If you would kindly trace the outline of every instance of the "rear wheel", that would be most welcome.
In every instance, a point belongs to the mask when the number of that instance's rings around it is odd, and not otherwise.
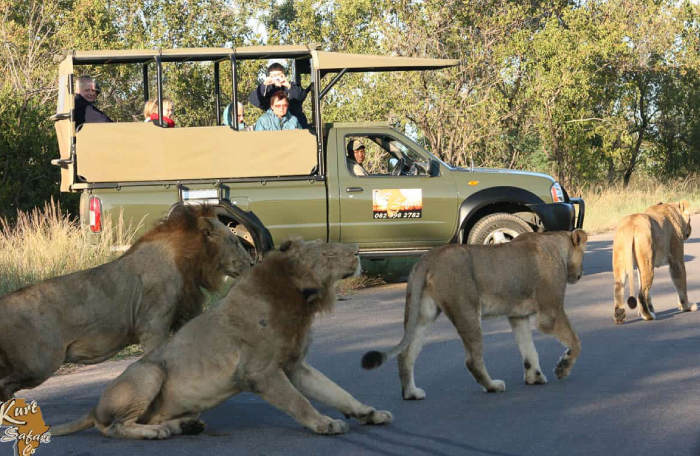
[[[257,262],[261,259],[258,256],[258,251],[255,246],[255,243],[250,233],[244,225],[240,224],[237,225],[232,222],[229,222],[228,226],[232,233],[236,235],[239,239],[241,243],[246,250],[249,254],[252,259]]]
[[[520,234],[533,231],[532,227],[524,219],[508,213],[494,213],[481,219],[474,225],[469,234],[468,239],[468,244],[497,244],[511,241]]]

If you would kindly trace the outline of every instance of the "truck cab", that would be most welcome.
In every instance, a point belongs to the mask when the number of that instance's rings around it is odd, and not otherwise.
[[[177,204],[211,204],[219,216],[258,258],[290,237],[359,244],[361,257],[417,256],[435,246],[451,243],[503,243],[526,231],[569,230],[583,226],[584,201],[571,198],[551,176],[518,171],[455,167],[440,160],[410,137],[386,123],[323,123],[322,108],[326,94],[349,72],[405,71],[435,71],[457,65],[457,60],[373,56],[327,52],[313,46],[289,46],[158,50],[68,51],[54,59],[59,63],[59,91],[55,121],[61,156],[51,162],[61,167],[61,191],[81,192],[81,220],[87,228],[99,235],[104,219],[122,213],[126,220],[143,223],[143,231]],[[75,128],[76,75],[88,71],[91,65],[132,65],[143,74],[143,100],[149,100],[149,71],[155,70],[157,102],[162,116],[164,92],[163,65],[193,62],[211,68],[215,85],[212,108],[215,112],[213,125],[166,128],[156,123],[136,122],[87,123]],[[309,129],[282,131],[240,131],[236,121],[224,126],[221,112],[229,100],[234,120],[238,102],[248,97],[238,92],[238,69],[243,62],[285,58],[292,63],[291,74],[296,82],[308,79],[306,108],[311,112]],[[367,152],[366,174],[356,175],[350,145],[360,142]],[[230,72],[231,100],[221,99],[221,71]]]

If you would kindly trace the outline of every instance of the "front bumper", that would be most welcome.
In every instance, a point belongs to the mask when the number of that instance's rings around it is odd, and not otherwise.
[[[544,227],[545,231],[550,231],[563,230],[570,231],[576,228],[582,228],[585,214],[585,204],[582,198],[571,198],[569,203],[553,203],[533,204],[527,205],[540,219]],[[578,216],[576,210],[575,206],[578,206]]]

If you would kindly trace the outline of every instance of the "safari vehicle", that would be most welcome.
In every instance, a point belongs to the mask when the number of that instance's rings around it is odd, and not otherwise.
[[[322,108],[324,97],[346,73],[438,70],[457,65],[455,60],[373,56],[326,52],[313,45],[159,50],[71,51],[56,57],[59,68],[58,106],[55,121],[61,157],[51,162],[61,167],[61,191],[81,192],[80,217],[92,232],[100,233],[104,219],[122,211],[127,220],[144,220],[144,230],[179,201],[189,204],[206,202],[216,207],[218,215],[257,257],[291,236],[329,241],[358,243],[363,258],[384,258],[420,255],[431,248],[448,243],[500,243],[527,231],[568,230],[583,226],[584,202],[572,197],[549,175],[496,169],[462,169],[443,162],[406,135],[385,123],[323,123]],[[86,123],[76,132],[74,117],[75,80],[78,74],[90,74],[92,65],[138,65],[142,68],[144,100],[149,98],[149,71],[156,70],[159,111],[163,109],[162,65],[184,62],[211,65],[215,87],[212,104],[217,124],[209,126],[170,128],[142,122]],[[233,120],[238,102],[247,100],[247,94],[238,93],[238,67],[244,62],[257,59],[262,68],[272,59],[288,59],[294,81],[310,80],[305,107],[311,111],[310,129],[285,131],[238,131],[237,122],[222,126],[221,70],[230,72]],[[359,140],[375,150],[371,173],[366,176],[354,176],[346,151],[350,140]]]

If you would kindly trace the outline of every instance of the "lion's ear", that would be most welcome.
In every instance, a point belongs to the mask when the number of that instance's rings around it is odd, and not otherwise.
[[[287,260],[286,272],[289,278],[295,287],[308,303],[310,303],[319,298],[323,292],[323,285],[322,281],[314,271],[303,260],[296,258],[291,258]]]
[[[301,292],[307,302],[311,302],[321,297],[321,294],[322,290],[318,288],[305,288],[301,290]]]
[[[573,244],[578,247],[579,246],[586,243],[587,241],[587,235],[585,231],[580,229],[577,229],[572,232],[571,237]]]
[[[683,200],[679,202],[679,207],[681,211],[682,212],[688,214],[690,213],[690,204],[687,200]]]
[[[198,226],[198,230],[206,237],[210,237],[215,230],[214,224],[213,224],[212,220],[206,217],[199,217],[197,222]]]
[[[282,252],[286,252],[293,248],[293,247],[297,247],[302,244],[303,241],[299,238],[292,238],[283,242],[280,246],[279,250]]]

